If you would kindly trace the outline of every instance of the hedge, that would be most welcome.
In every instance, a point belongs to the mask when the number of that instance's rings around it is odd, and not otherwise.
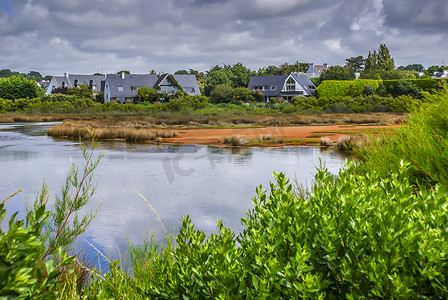
[[[331,80],[323,81],[316,90],[317,97],[321,97],[354,96],[361,96],[365,87],[371,85],[375,91],[378,88],[381,82],[380,80],[361,79],[357,79],[352,81],[337,81]]]

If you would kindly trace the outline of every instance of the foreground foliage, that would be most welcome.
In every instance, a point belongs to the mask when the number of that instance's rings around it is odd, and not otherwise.
[[[423,184],[429,184],[440,183],[444,185],[448,185],[448,89],[442,92],[430,95],[426,95],[426,99],[431,103],[422,107],[410,115],[407,125],[397,128],[393,134],[384,134],[378,139],[372,138],[369,147],[360,149],[359,154],[364,161],[364,165],[366,169],[375,169],[385,177],[392,170],[398,169],[399,161],[403,159],[411,163],[409,171],[410,180],[414,183]]]
[[[354,163],[350,163],[335,177],[325,169],[319,169],[311,192],[296,192],[283,174],[276,174],[276,183],[271,185],[269,194],[260,187],[253,201],[254,207],[243,220],[245,230],[237,237],[219,221],[217,233],[207,238],[203,232],[195,230],[188,217],[183,220],[179,235],[168,238],[163,245],[159,245],[153,240],[149,239],[139,246],[131,246],[132,272],[121,269],[118,261],[112,262],[110,271],[101,279],[97,279],[86,292],[86,296],[91,297],[100,294],[105,297],[133,299],[147,298],[174,299],[232,298],[239,299],[303,299],[332,298],[337,299],[374,298],[430,298],[434,296],[448,297],[448,277],[445,271],[448,266],[448,258],[444,255],[448,242],[445,233],[448,228],[447,197],[447,188],[437,186],[429,191],[416,191],[407,178],[409,165],[404,163],[387,179],[381,178],[378,173],[360,174]]]
[[[75,256],[68,256],[67,253],[72,250],[71,246],[77,237],[85,231],[95,216],[95,213],[80,214],[80,210],[87,204],[95,190],[95,186],[92,175],[99,162],[101,155],[94,161],[92,152],[82,148],[83,155],[87,163],[80,177],[74,164],[70,170],[60,196],[56,196],[53,205],[53,210],[47,210],[50,197],[48,188],[44,185],[41,192],[28,210],[25,220],[17,220],[17,213],[13,214],[10,219],[6,231],[0,230],[0,299],[56,299],[66,287],[67,283],[70,282],[70,288],[80,286],[80,282],[76,278],[80,272],[73,273]],[[0,225],[6,217],[5,202],[12,196],[0,203]]]

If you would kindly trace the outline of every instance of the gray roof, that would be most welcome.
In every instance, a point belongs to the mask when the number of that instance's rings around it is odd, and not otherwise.
[[[254,87],[263,86],[268,86],[268,90],[260,91],[264,96],[277,97],[282,95],[282,90],[287,79],[290,75],[280,75],[278,76],[252,76],[248,88],[253,91]],[[312,90],[316,88],[307,75],[295,73],[291,73],[291,75],[295,81],[299,83],[306,92],[307,94],[311,95],[315,92]]]
[[[170,75],[167,73],[159,75],[153,74],[124,74],[124,80],[120,74],[106,74],[106,80],[109,85],[110,97],[117,97],[132,98],[137,96],[136,91],[132,91],[130,87],[141,87],[145,86],[148,87],[153,88],[162,84],[162,82]],[[185,91],[191,95],[200,95],[200,90],[195,75],[173,75],[176,80],[182,88],[186,89],[190,88],[194,88],[194,94],[188,90]],[[123,92],[118,92],[118,87],[123,87]]]
[[[277,76],[252,76],[250,80],[248,88],[252,91],[254,87],[261,86],[269,86],[268,90],[266,91],[262,91],[263,95],[266,96],[272,97],[279,96],[284,85],[287,77],[289,76],[287,75],[279,75]],[[276,88],[272,91],[271,89],[272,87]]]
[[[110,93],[111,93],[110,97],[121,97],[132,98],[137,96],[136,91],[131,91],[131,87],[142,87],[144,86],[153,88],[158,81],[159,76],[155,74],[125,74],[124,79],[122,78],[121,74],[106,74],[106,81],[109,85]],[[118,87],[123,87],[123,92],[118,92]]]
[[[196,95],[200,95],[200,89],[195,75],[179,75],[175,74],[174,77],[178,83],[185,91],[191,95],[193,94]],[[194,90],[194,94],[190,92],[187,90],[191,88],[195,89]]]
[[[64,76],[54,76],[54,80],[55,79],[57,84],[56,88],[61,87],[63,87],[62,86],[64,82],[64,87],[72,88],[75,84],[75,80],[78,80],[77,85],[86,84],[84,85],[90,86],[90,80],[93,80],[92,85],[97,87],[96,91],[93,92],[99,92],[101,89],[101,82],[105,80],[105,76],[99,75],[85,75],[69,74],[68,77]]]
[[[308,76],[304,74],[292,73],[293,78],[299,83],[302,87],[309,95],[313,95],[314,91],[315,88],[316,90],[316,87],[312,81],[310,80]]]
[[[77,85],[86,84],[84,85],[90,86],[90,82],[92,79],[93,85],[97,87],[97,90],[94,92],[99,92],[101,89],[101,82],[105,80],[105,76],[101,75],[85,75],[69,74],[69,79],[71,86],[69,87],[73,87],[75,84],[75,80],[79,80],[78,81]]]

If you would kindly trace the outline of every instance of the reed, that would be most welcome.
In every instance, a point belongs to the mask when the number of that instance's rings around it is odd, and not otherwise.
[[[81,139],[83,140],[92,138],[93,131],[96,135],[96,139],[101,140],[105,140],[122,139],[128,142],[136,143],[137,142],[153,141],[159,138],[170,138],[178,136],[178,131],[168,130],[160,130],[140,129],[131,127],[127,128],[117,127],[98,127],[93,124],[88,124],[91,126],[78,126],[75,124],[68,122],[53,127],[48,130],[48,135],[55,137],[63,137]]]

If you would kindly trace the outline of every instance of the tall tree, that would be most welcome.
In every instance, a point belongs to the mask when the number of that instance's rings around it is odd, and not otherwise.
[[[378,67],[377,62],[377,54],[375,49],[373,52],[373,54],[370,50],[366,61],[365,66],[365,70],[363,70],[367,73],[372,73],[376,71]]]
[[[245,67],[242,63],[239,62],[229,67],[225,72],[230,80],[231,81],[231,85],[233,88],[242,87],[247,87],[249,83],[251,77],[255,72],[251,71],[249,68]]]
[[[210,92],[214,89],[215,86],[224,84],[230,86],[231,82],[226,72],[223,72],[223,71],[219,69],[215,69],[208,74],[205,85],[204,90],[206,96],[210,96]]]
[[[381,44],[378,53],[378,58],[377,62],[378,66],[378,69],[388,71],[395,69],[394,59],[391,56],[388,48],[385,44]]]
[[[366,58],[365,60],[363,56],[359,56],[355,57],[345,58],[346,63],[345,66],[351,69],[355,72],[359,72],[363,71],[366,63]]]

